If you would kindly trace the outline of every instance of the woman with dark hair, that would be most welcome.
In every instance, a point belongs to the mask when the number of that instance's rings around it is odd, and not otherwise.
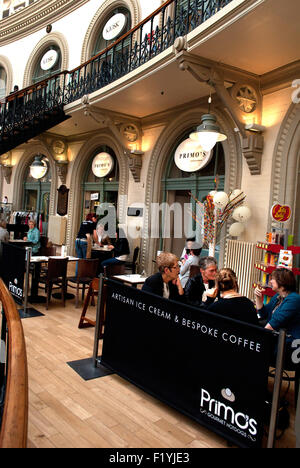
[[[209,305],[208,310],[225,316],[255,325],[259,324],[255,307],[252,301],[238,292],[239,291],[237,279],[235,272],[229,268],[224,268],[219,271],[216,278],[216,283],[220,296],[219,300]]]
[[[260,287],[255,288],[255,298],[257,310],[260,317],[267,320],[267,324],[265,328],[278,331],[282,328],[286,329],[287,337],[286,341],[288,345],[295,339],[300,339],[300,296],[296,292],[296,280],[292,271],[284,268],[278,268],[272,272],[270,278],[270,283],[272,290],[276,293],[267,305],[263,305],[263,295],[264,289]]]

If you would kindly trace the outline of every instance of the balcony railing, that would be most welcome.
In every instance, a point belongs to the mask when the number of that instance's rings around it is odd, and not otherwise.
[[[106,86],[140,67],[173,45],[177,37],[184,36],[203,23],[233,0],[168,0],[159,8],[148,17],[103,51],[78,67],[71,71],[64,71],[43,81],[8,96],[2,104],[0,142],[13,137],[17,134],[31,128],[39,122],[47,120],[53,112],[62,112],[64,106]]]
[[[0,348],[0,448],[25,448],[27,444],[28,406],[28,381],[26,351],[22,325],[16,306],[2,279],[0,279],[0,301],[2,305],[2,322],[0,326],[1,335]]]

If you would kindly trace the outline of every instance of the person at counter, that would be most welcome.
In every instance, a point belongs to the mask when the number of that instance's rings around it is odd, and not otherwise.
[[[224,268],[219,271],[216,278],[216,283],[218,290],[220,293],[220,298],[216,301],[209,305],[208,310],[230,318],[249,323],[255,325],[259,325],[258,319],[255,307],[253,302],[245,296],[239,295],[238,281],[235,272],[229,268]]]
[[[292,271],[285,268],[277,268],[270,274],[270,283],[272,290],[276,293],[267,305],[263,305],[263,295],[264,289],[257,286],[254,292],[257,312],[261,318],[267,320],[266,329],[274,330],[278,331],[282,328],[286,330],[287,335],[286,340],[287,347],[286,352],[286,362],[288,363],[294,349],[290,346],[295,339],[300,339],[300,296],[296,291],[296,279]]]
[[[128,241],[122,228],[117,228],[116,233],[115,241],[114,245],[110,243],[106,244],[108,250],[111,250],[115,257],[102,261],[100,268],[101,272],[103,272],[105,266],[115,264],[123,264],[127,261],[130,250]]]
[[[86,220],[82,222],[76,238],[75,243],[76,254],[78,258],[86,258],[88,237],[93,237],[96,229],[97,218],[95,213],[90,213],[86,216]]]
[[[40,232],[36,226],[36,222],[33,220],[29,220],[28,223],[29,231],[28,229],[27,235],[22,239],[25,241],[31,242],[32,246],[32,254],[36,256],[39,252],[40,248]]]
[[[142,288],[143,291],[152,293],[165,298],[177,301],[181,301],[184,300],[184,291],[179,278],[179,269],[178,258],[174,254],[167,252],[163,252],[157,257],[156,262],[159,272],[147,278]]]
[[[186,249],[189,253],[185,259],[185,257],[181,259],[181,264],[179,277],[183,288],[185,287],[190,275],[190,268],[192,265],[199,266],[200,258],[200,254],[202,249],[200,245],[201,244],[199,244],[195,242],[189,242],[188,246]]]
[[[218,291],[215,285],[215,281],[218,269],[217,266],[217,262],[215,258],[209,256],[200,258],[199,267],[200,265],[200,273],[192,278],[189,279],[185,287],[185,292],[186,302],[191,305],[198,306],[207,306],[214,302],[218,294]]]

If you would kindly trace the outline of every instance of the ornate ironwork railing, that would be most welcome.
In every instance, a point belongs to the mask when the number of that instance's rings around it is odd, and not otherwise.
[[[110,46],[88,61],[71,71],[64,71],[43,81],[8,96],[2,104],[0,126],[1,124],[0,138],[1,142],[27,129],[31,128],[39,122],[49,119],[49,114],[62,112],[64,106],[79,99],[85,95],[98,90],[135,70],[173,45],[177,37],[184,36],[200,25],[232,1],[233,0],[168,0],[159,8]]]

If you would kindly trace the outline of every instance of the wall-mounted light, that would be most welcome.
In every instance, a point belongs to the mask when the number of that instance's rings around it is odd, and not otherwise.
[[[250,123],[245,125],[245,129],[250,131],[262,133],[263,132],[266,130],[266,127],[255,123]]]
[[[42,178],[46,175],[48,168],[47,163],[43,160],[42,159],[42,155],[36,155],[33,162],[30,166],[30,173],[33,178],[38,180]]]
[[[219,127],[216,123],[217,121],[216,117],[212,114],[204,114],[201,118],[201,124],[197,127],[196,132],[191,133],[190,137],[193,141],[197,141],[202,147],[206,151],[210,151],[214,147],[217,142],[223,141],[227,139],[227,136],[221,133]]]

